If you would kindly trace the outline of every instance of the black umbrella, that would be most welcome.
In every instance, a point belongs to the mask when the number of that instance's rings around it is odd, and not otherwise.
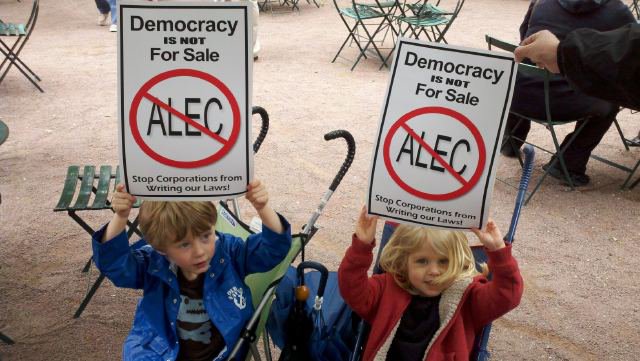
[[[317,297],[322,298],[328,275],[328,271],[322,264],[310,261],[300,263],[297,267],[298,285],[295,289],[295,301],[292,310],[285,323],[285,343],[280,356],[279,361],[307,361],[311,360],[310,348],[309,347],[312,335],[322,330],[315,330],[314,323],[318,323],[318,318],[323,316],[314,311],[312,316],[306,307],[306,301],[309,296],[309,289],[304,283],[304,269],[315,269],[321,273],[321,278]]]

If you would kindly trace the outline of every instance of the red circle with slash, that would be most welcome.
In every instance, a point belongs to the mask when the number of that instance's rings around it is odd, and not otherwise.
[[[467,193],[477,184],[483,172],[486,159],[486,152],[484,142],[480,133],[473,123],[466,117],[460,113],[448,108],[440,107],[424,107],[408,112],[396,121],[389,131],[385,139],[383,150],[384,162],[388,172],[392,179],[404,190],[413,195],[426,200],[451,200]],[[425,142],[408,126],[408,121],[418,116],[429,114],[440,114],[451,118],[461,123],[470,131],[477,145],[479,151],[478,164],[475,171],[469,180],[464,179]],[[451,192],[440,194],[424,192],[414,188],[402,180],[394,168],[390,156],[390,149],[392,138],[401,127],[406,131],[446,169],[457,180],[461,183],[461,187]]]
[[[239,135],[241,126],[240,117],[240,110],[236,99],[227,86],[214,76],[204,72],[192,69],[176,69],[158,74],[145,83],[135,95],[131,105],[129,117],[130,126],[133,137],[144,153],[160,163],[177,168],[195,168],[205,166],[213,163],[224,157],[233,147]],[[213,154],[201,159],[190,161],[181,161],[168,158],[159,154],[146,144],[139,131],[137,124],[137,115],[139,106],[143,98],[150,100],[161,108],[171,113],[208,136],[224,145]],[[232,129],[228,139],[226,139],[212,132],[207,128],[192,120],[185,115],[172,108],[149,93],[150,89],[165,80],[178,77],[190,77],[200,79],[210,84],[219,90],[226,98],[230,106],[232,113]]]

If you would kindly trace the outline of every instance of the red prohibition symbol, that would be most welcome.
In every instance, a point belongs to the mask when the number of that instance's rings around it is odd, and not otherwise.
[[[383,149],[384,162],[388,172],[391,177],[402,189],[411,194],[420,198],[428,200],[436,200],[440,201],[449,200],[462,196],[471,190],[478,182],[483,172],[486,159],[486,151],[483,139],[480,133],[473,123],[466,117],[460,113],[448,108],[440,107],[423,107],[409,112],[400,117],[389,130],[385,139]],[[465,179],[456,172],[450,164],[449,164],[410,127],[409,128],[408,122],[415,117],[427,114],[439,114],[447,116],[463,124],[471,133],[477,145],[478,151],[478,164],[473,174],[469,180]],[[450,173],[462,186],[452,192],[439,194],[433,193],[428,193],[414,188],[402,180],[394,168],[390,155],[390,148],[392,140],[397,131],[402,128],[416,141],[434,158],[441,164],[445,171]]]
[[[145,83],[135,95],[132,101],[129,116],[129,122],[132,134],[134,139],[139,146],[148,156],[162,164],[177,168],[195,168],[209,165],[223,158],[233,147],[239,135],[241,126],[240,117],[240,110],[236,99],[227,86],[214,76],[204,72],[192,69],[176,69],[158,74]],[[146,144],[140,133],[137,125],[138,121],[137,113],[142,99],[146,99],[154,103],[159,107],[169,112],[178,118],[220,143],[223,146],[213,154],[200,159],[189,161],[181,161],[168,158],[159,154]],[[150,89],[165,80],[177,77],[189,77],[201,79],[207,82],[219,90],[226,98],[230,106],[232,113],[232,130],[227,140],[186,116],[182,113],[174,109],[149,93]]]

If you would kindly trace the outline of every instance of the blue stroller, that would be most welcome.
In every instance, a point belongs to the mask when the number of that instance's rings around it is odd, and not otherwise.
[[[323,265],[313,262],[304,262],[296,268],[290,267],[276,291],[276,300],[272,306],[267,325],[267,330],[273,341],[282,351],[279,361],[358,361],[361,357],[368,332],[368,326],[354,314],[344,302],[338,289],[336,272],[328,272]],[[533,166],[534,150],[528,145],[523,149],[525,157],[522,174],[510,226],[504,240],[512,244]],[[491,327],[489,323],[476,338],[470,361],[487,361],[490,355],[487,348]],[[488,261],[483,247],[471,247],[477,265]],[[379,249],[378,257],[388,238],[383,236]],[[308,267],[320,272],[303,273]],[[376,261],[374,272],[381,273]]]

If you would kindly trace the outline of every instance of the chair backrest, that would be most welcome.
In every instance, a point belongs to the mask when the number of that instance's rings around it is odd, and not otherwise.
[[[439,0],[435,2],[427,0],[411,1],[413,0],[404,0],[404,3],[399,7],[403,18],[416,18],[418,23],[420,23],[426,20],[423,25],[417,25],[420,26],[445,26],[442,28],[438,28],[437,37],[432,40],[435,42],[439,42],[443,41],[444,37],[458,16],[466,0],[457,0],[456,4],[453,10],[446,10],[439,7],[441,1]]]
[[[536,66],[528,64],[524,62],[518,63],[518,73],[525,76],[543,79],[544,96],[545,108],[546,122],[553,123],[550,110],[549,82],[551,77],[551,73],[545,69],[540,68]],[[493,47],[513,53],[517,46],[517,45],[495,38],[489,35],[485,35],[485,39],[488,45],[488,49],[492,50]],[[524,117],[522,114],[513,113],[519,116]]]
[[[28,19],[26,23],[11,23],[0,21],[0,36],[24,36],[29,37],[35,26],[36,21],[38,16],[39,8],[39,0],[35,0],[33,4],[31,12]]]

